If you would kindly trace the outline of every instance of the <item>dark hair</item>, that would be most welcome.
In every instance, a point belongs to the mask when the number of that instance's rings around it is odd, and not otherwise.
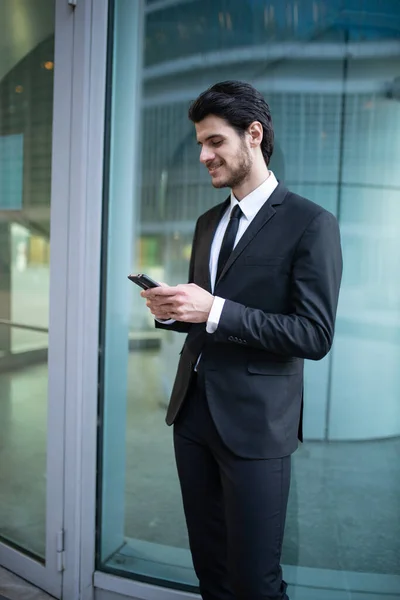
[[[259,121],[263,127],[263,139],[261,145],[261,150],[267,166],[273,153],[274,134],[270,110],[261,93],[248,83],[237,81],[226,81],[215,84],[202,93],[190,106],[188,115],[191,122],[198,123],[209,115],[214,115],[223,119],[228,123],[242,136],[253,121]]]

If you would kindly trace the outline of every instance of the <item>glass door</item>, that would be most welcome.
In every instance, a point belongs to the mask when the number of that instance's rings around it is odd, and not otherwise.
[[[194,129],[187,116],[189,103],[201,92],[218,81],[238,79],[254,83],[269,102],[276,136],[271,169],[291,190],[314,201],[336,215],[340,223],[344,258],[344,270],[333,351],[322,361],[306,361],[304,443],[293,456],[293,472],[282,558],[289,596],[297,600],[394,599],[400,597],[400,481],[398,463],[400,447],[400,280],[398,276],[400,215],[400,89],[399,4],[390,0],[264,1],[204,0],[186,2],[110,0],[109,82],[106,121],[110,133],[106,147],[100,372],[100,434],[97,560],[94,586],[139,598],[176,597],[170,589],[195,591],[197,582],[192,566],[170,433],[164,421],[183,339],[182,334],[157,330],[140,295],[127,278],[128,272],[141,272],[173,285],[186,281],[193,232],[197,217],[227,197],[227,190],[212,190],[206,169],[200,164]]]
[[[6,568],[57,597],[61,597],[63,562],[64,402],[65,389],[66,269],[64,264],[67,242],[68,181],[69,129],[70,98],[65,92],[71,67],[73,11],[66,0],[4,0],[0,6],[0,379],[0,564]]]

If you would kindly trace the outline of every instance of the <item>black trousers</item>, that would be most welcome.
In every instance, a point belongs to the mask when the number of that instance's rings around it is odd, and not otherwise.
[[[209,410],[201,375],[197,376],[174,427],[174,447],[194,567],[200,583],[200,592],[204,600],[289,600],[286,591],[287,585],[282,579],[280,560],[290,481],[291,456],[275,459],[245,459],[237,456],[225,446],[216,429]]]

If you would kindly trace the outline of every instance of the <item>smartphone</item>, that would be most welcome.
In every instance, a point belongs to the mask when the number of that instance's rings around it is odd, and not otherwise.
[[[143,289],[146,290],[150,288],[158,287],[161,285],[160,284],[152,279],[148,276],[144,274],[138,274],[136,275],[128,275],[128,278],[133,282]]]

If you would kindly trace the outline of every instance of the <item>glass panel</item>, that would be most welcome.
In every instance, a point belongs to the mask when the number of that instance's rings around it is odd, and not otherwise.
[[[277,139],[270,167],[292,190],[311,199],[336,214],[341,226],[344,260],[344,272],[334,348],[321,362],[307,362],[305,370],[305,442],[293,456],[293,475],[283,553],[285,576],[296,599],[334,600],[395,597],[400,589],[400,518],[400,482],[396,458],[400,449],[399,358],[400,286],[396,271],[399,253],[400,127],[400,11],[398,3],[388,0],[273,1],[195,0],[191,2],[132,2],[114,0],[109,23],[113,38],[108,115],[111,131],[108,165],[106,171],[108,202],[105,210],[102,345],[102,456],[99,505],[99,569],[188,590],[197,584],[192,568],[172,449],[171,431],[163,423],[183,336],[155,329],[138,291],[126,278],[128,272],[142,272],[171,284],[186,281],[192,234],[197,216],[226,197],[228,192],[212,190],[206,170],[200,164],[193,128],[187,117],[188,103],[210,84],[230,78],[251,81],[265,96],[271,109]]]
[[[47,351],[48,343],[50,200],[55,8],[54,0],[23,0],[17,3],[7,0],[0,3],[0,266],[0,422],[1,426],[0,481],[0,539],[43,560],[45,555],[45,520],[47,409]]]

